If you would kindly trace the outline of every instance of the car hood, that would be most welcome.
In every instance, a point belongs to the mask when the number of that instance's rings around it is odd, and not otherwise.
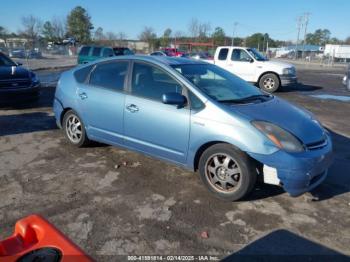
[[[233,112],[238,112],[246,116],[251,120],[258,120],[270,122],[288,131],[301,140],[303,143],[308,144],[318,142],[324,137],[324,130],[312,116],[308,112],[289,103],[282,99],[275,97],[272,99],[265,102],[254,104],[232,105],[230,107]]]
[[[20,66],[13,66],[15,67],[9,66],[1,66],[0,69],[0,80],[17,79],[25,79],[29,78],[30,75],[28,70],[27,69]]]

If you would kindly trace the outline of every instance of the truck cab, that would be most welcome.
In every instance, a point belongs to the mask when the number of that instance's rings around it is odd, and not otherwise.
[[[256,50],[253,48],[226,46],[221,46],[216,49],[213,63],[249,82],[251,82],[259,86],[261,89],[270,93],[277,91],[282,86],[286,86],[296,84],[297,80],[295,67],[290,64],[277,61],[270,61]]]

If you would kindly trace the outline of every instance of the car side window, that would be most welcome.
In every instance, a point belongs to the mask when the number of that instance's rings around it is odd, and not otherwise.
[[[182,86],[176,81],[167,73],[158,67],[147,64],[135,62],[133,67],[132,80],[132,94],[138,96],[160,101],[162,100],[162,95],[166,93],[173,92],[182,93]]]
[[[92,69],[93,67],[94,66],[90,65],[76,71],[75,72],[74,74],[75,78],[78,83],[84,83],[86,81],[87,77]]]
[[[99,86],[119,91],[123,91],[125,79],[128,69],[128,62],[113,62],[103,63],[97,64],[96,68],[92,72],[90,76],[90,85]]]
[[[219,51],[218,60],[226,60],[227,58],[228,53],[229,49],[227,48],[223,48]]]
[[[105,48],[104,47],[102,56],[105,57],[110,57],[114,55],[113,50],[109,48]]]
[[[240,49],[234,49],[231,56],[231,60],[234,61],[247,62],[251,60],[251,58],[248,53],[244,50]]]
[[[101,48],[99,47],[94,47],[93,49],[92,56],[100,56],[101,50]]]
[[[83,56],[87,56],[89,54],[90,48],[89,46],[85,46],[81,48],[79,55]]]
[[[188,89],[188,94],[191,105],[191,109],[196,110],[200,110],[204,108],[205,107],[203,102],[195,95],[190,91]]]

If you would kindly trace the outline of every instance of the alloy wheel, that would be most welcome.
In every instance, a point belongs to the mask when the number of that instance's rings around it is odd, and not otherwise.
[[[78,117],[74,115],[70,115],[67,120],[66,123],[66,132],[68,137],[71,141],[72,142],[76,144],[79,143],[82,137],[83,132],[81,123]]]
[[[236,161],[230,156],[226,154],[215,154],[208,158],[206,163],[205,168],[206,177],[210,183],[210,185],[219,191],[224,192],[232,192],[238,188],[241,181],[241,173],[242,175],[241,169]]]

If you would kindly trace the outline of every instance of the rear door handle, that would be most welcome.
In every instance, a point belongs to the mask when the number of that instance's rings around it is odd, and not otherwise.
[[[131,105],[126,106],[126,108],[129,112],[134,113],[140,110],[139,109],[135,104],[129,104]]]
[[[84,92],[80,93],[79,92],[79,97],[83,100],[88,98],[87,94]]]

